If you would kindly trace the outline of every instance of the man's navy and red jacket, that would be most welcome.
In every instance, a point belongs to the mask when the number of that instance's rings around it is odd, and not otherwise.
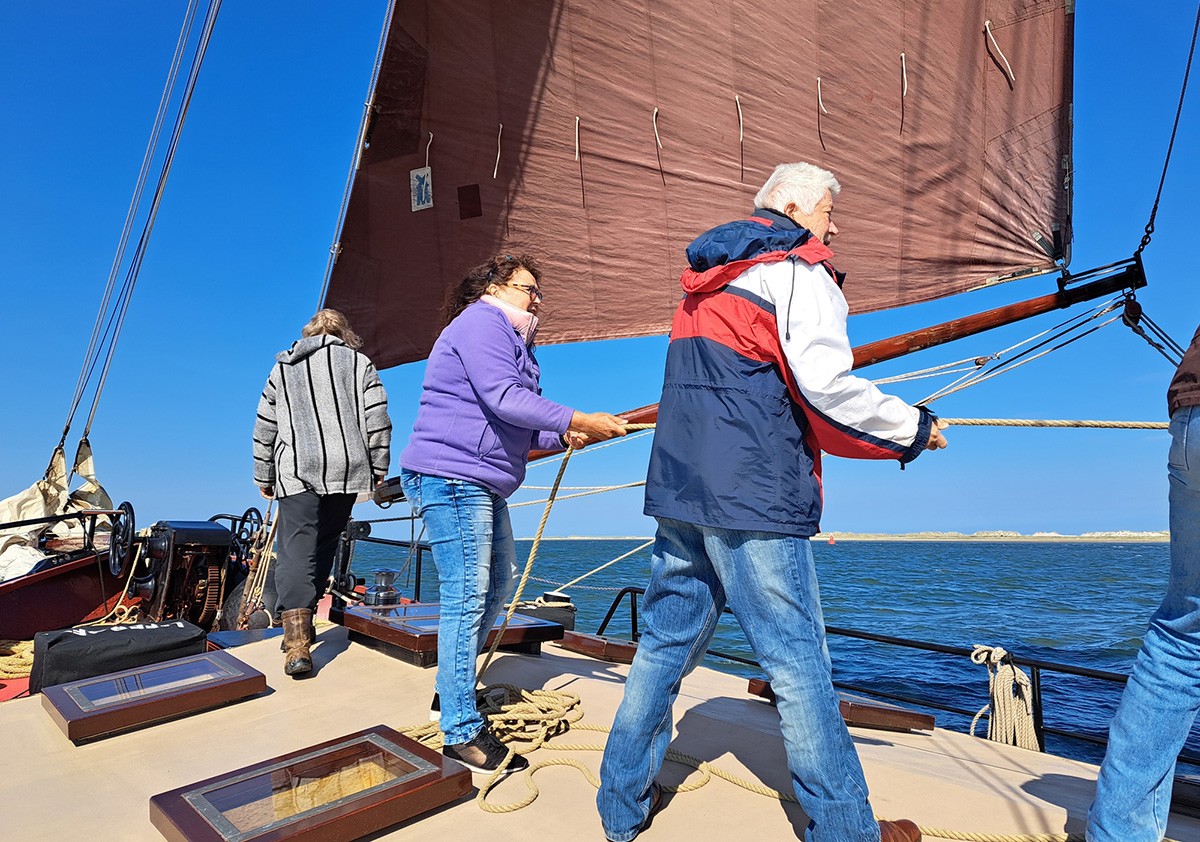
[[[674,319],[645,495],[645,514],[709,526],[810,536],[818,532],[821,512],[820,452],[849,457],[912,461],[927,447],[933,415],[879,391],[872,383],[850,374],[854,357],[846,334],[847,307],[829,248],[782,213],[758,208],[750,219],[727,223],[700,236],[686,249],[690,265],[680,280],[685,294]]]

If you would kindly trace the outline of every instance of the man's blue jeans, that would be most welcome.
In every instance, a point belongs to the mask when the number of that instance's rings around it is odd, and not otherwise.
[[[810,820],[808,842],[878,842],[879,836],[860,763],[840,713],[834,689],[812,552],[808,539],[774,533],[713,528],[659,518],[650,578],[642,608],[646,623],[602,761],[598,809],[607,838],[620,842],[634,839],[649,813],[651,783],[658,773],[672,737],[672,708],[684,676],[700,662],[728,601],[776,693],[793,787]]]
[[[1176,758],[1185,742],[1200,707],[1200,406],[1178,409],[1169,422],[1172,439],[1168,462],[1169,488],[1170,576],[1165,597],[1151,621],[1110,729],[1109,744],[1098,779],[1096,799],[1089,812],[1086,834],[1090,842],[1157,842],[1165,836]]]
[[[517,572],[515,547],[506,499],[479,484],[401,470],[403,490],[415,513],[421,516],[439,575],[441,610],[438,632],[438,664],[436,685],[441,707],[440,725],[446,745],[466,743],[479,734],[484,722],[477,708],[475,694],[477,675],[476,662],[491,627],[515,589]]]

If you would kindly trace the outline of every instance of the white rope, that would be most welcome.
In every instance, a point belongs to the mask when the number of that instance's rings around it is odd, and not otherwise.
[[[931,401],[939,399],[953,393],[981,383],[1001,374],[1013,371],[1017,368],[1034,361],[1058,349],[1059,346],[1054,346],[1040,353],[1012,365],[972,379],[955,387],[941,390],[920,403],[927,406]],[[1098,325],[1094,330],[1102,328],[1121,318],[1121,314],[1116,316]]]
[[[576,494],[559,496],[556,498],[552,498],[523,502],[509,505],[509,509],[527,506],[542,504],[550,502],[550,499],[565,500],[594,495],[611,491],[646,486],[646,480],[637,482],[620,485],[602,487],[596,490],[584,492]]]
[[[744,125],[742,109],[740,103],[740,96],[735,95],[735,101],[737,108],[739,120],[739,142],[740,144],[744,142]]]
[[[817,78],[817,86],[818,102],[821,112],[827,114],[829,113],[825,108],[823,104],[821,89],[821,78],[819,75]]]
[[[496,158],[493,175],[493,179],[497,178],[499,164],[501,155],[501,135],[502,137],[503,124],[499,122],[499,128],[497,138],[497,149]]]
[[[991,30],[991,20],[985,21],[985,31],[996,52],[1002,60],[1008,76],[1011,82],[1015,85],[1015,76],[1007,59],[997,43]]]
[[[606,443],[589,446],[582,450],[576,451],[576,456],[595,452],[601,449],[628,442],[644,436],[652,434],[654,430],[647,430],[641,432],[614,439]],[[552,457],[540,460],[528,466],[530,469],[547,465],[556,464],[564,458],[566,454],[558,456]]]
[[[900,55],[902,69],[903,87],[902,94],[902,98],[906,97],[908,88],[905,53],[903,51]]]
[[[952,362],[891,377],[878,379],[871,381],[877,385],[882,385],[924,378],[941,374],[957,373],[961,371],[973,371],[984,365],[989,361],[998,359],[1002,351],[985,356],[975,356]],[[969,362],[975,363],[972,368],[952,368]]]
[[[579,144],[579,138],[580,118],[577,114],[575,118],[575,161],[579,160],[580,149]]]
[[[656,106],[653,111],[653,120],[654,132],[657,145],[660,150],[664,148],[659,135],[657,123],[657,117],[660,109]]]
[[[1033,719],[1032,689],[1029,677],[1010,661],[1003,661],[1009,655],[1003,648],[983,646],[976,644],[971,659],[973,663],[986,665],[989,676],[989,704],[984,706],[973,718],[970,732],[973,737],[977,721],[990,710],[987,738],[993,741],[1040,752]]]
[[[1030,344],[1052,332],[1059,329],[1073,321],[1077,321],[1081,324],[1113,311],[1124,301],[1123,297],[1117,297],[1107,302],[1097,305],[1090,310],[1033,335],[1004,349],[991,354],[966,358],[934,367],[871,381],[877,385],[881,385],[911,380],[922,379],[932,373],[941,373],[950,374],[965,371],[976,371],[989,361],[996,360],[1022,346]],[[954,369],[954,367],[971,361],[975,362],[975,369]],[[970,374],[958,379],[944,388],[949,389],[970,378]],[[941,397],[941,393],[935,393],[934,398]]]
[[[605,489],[611,486],[559,486],[560,490],[583,491],[596,491]],[[519,490],[543,490],[547,491],[552,489],[552,486],[522,485]]]
[[[951,369],[934,371],[929,373],[915,373],[876,380],[871,381],[876,385],[886,385],[891,383],[906,382],[965,372],[974,372],[979,371],[977,367]],[[992,356],[984,359],[994,359]]]
[[[656,539],[649,539],[638,547],[570,581],[560,586],[563,589],[573,586],[584,579],[601,571],[612,565],[629,557],[652,545]]]
[[[429,166],[430,154],[430,149],[434,136],[432,130],[429,133],[429,138],[427,144],[425,162],[425,167],[428,168]]]
[[[574,589],[581,590],[586,590],[604,592],[616,592],[624,589],[623,588],[613,587],[576,585]],[[537,577],[531,576],[529,581],[534,581],[561,589],[562,583]]]

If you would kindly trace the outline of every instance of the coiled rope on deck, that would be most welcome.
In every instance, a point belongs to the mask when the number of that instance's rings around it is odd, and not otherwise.
[[[566,691],[530,690],[507,684],[495,684],[477,691],[480,712],[488,719],[490,728],[508,747],[511,754],[528,755],[540,748],[557,751],[604,751],[605,745],[598,743],[573,743],[551,741],[572,731],[608,734],[608,727],[581,722],[584,713],[579,695]],[[676,785],[663,785],[664,791],[680,793],[697,791],[716,777],[748,791],[777,801],[798,804],[796,796],[735,775],[706,761],[668,747],[665,759],[700,771],[699,778]],[[600,779],[584,762],[561,756],[532,763],[523,773],[527,794],[512,802],[497,805],[488,801],[489,792],[505,777],[499,770],[479,788],[475,802],[486,812],[497,814],[511,813],[526,807],[539,797],[540,791],[533,779],[535,773],[549,766],[566,766],[578,769],[593,787],[600,787]],[[1083,833],[1019,834],[980,833],[920,826],[923,836],[970,842],[1085,842]],[[436,723],[431,722],[399,729],[405,734],[436,750],[442,747],[442,735]]]
[[[0,679],[14,679],[30,677],[33,663],[33,640],[0,640]]]

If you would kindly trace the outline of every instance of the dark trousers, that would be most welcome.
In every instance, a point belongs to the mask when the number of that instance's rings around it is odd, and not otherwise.
[[[301,608],[315,609],[330,574],[339,538],[349,519],[356,495],[352,494],[319,495],[315,492],[307,491],[279,499],[274,577],[278,598],[275,611],[277,621],[283,611]]]

